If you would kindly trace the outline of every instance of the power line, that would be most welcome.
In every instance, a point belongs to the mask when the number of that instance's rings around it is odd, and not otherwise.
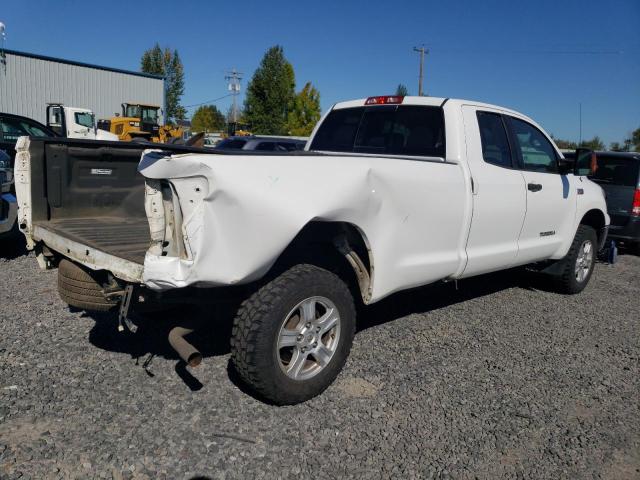
[[[203,105],[210,104],[223,99],[225,98],[233,95],[233,93],[229,94],[227,94],[218,98],[209,100],[203,102],[190,105],[187,105],[183,108],[189,108]]]

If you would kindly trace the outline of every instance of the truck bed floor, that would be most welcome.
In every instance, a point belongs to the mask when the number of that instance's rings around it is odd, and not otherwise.
[[[35,222],[40,226],[65,238],[113,255],[143,265],[145,254],[150,244],[150,234],[147,218],[101,217],[99,218],[84,218],[60,219],[43,222]]]

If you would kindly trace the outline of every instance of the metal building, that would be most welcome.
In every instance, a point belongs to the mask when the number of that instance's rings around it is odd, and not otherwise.
[[[96,119],[109,118],[121,112],[121,104],[127,102],[160,105],[165,112],[165,96],[164,81],[162,77],[141,73],[9,50],[4,50],[6,57],[6,65],[0,65],[0,112],[22,115],[46,123],[46,103],[60,102],[73,107],[89,108],[95,113]],[[160,122],[164,121],[161,115]]]

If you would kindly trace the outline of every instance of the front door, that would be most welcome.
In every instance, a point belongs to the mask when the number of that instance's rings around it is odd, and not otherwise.
[[[571,175],[560,175],[559,170],[558,155],[550,140],[535,126],[521,119],[513,117],[505,117],[509,125],[514,146],[526,185],[526,215],[519,242],[518,264],[524,264],[548,258],[555,254],[568,235],[573,235],[572,229],[576,210],[576,189],[570,184],[576,179]]]

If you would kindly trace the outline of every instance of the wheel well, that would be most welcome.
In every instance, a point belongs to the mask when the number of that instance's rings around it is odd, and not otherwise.
[[[604,235],[605,217],[602,211],[597,209],[592,209],[587,212],[583,217],[580,222],[580,224],[591,226],[595,230],[598,237],[599,244],[602,239],[602,235]]]
[[[373,268],[370,248],[364,234],[358,227],[346,222],[334,222],[312,221],[307,224],[289,244],[279,257],[270,271],[269,277],[277,275],[296,264],[303,263],[309,263],[329,270],[335,273],[347,283],[356,299],[359,295],[366,304],[371,296],[371,284],[373,273]]]

